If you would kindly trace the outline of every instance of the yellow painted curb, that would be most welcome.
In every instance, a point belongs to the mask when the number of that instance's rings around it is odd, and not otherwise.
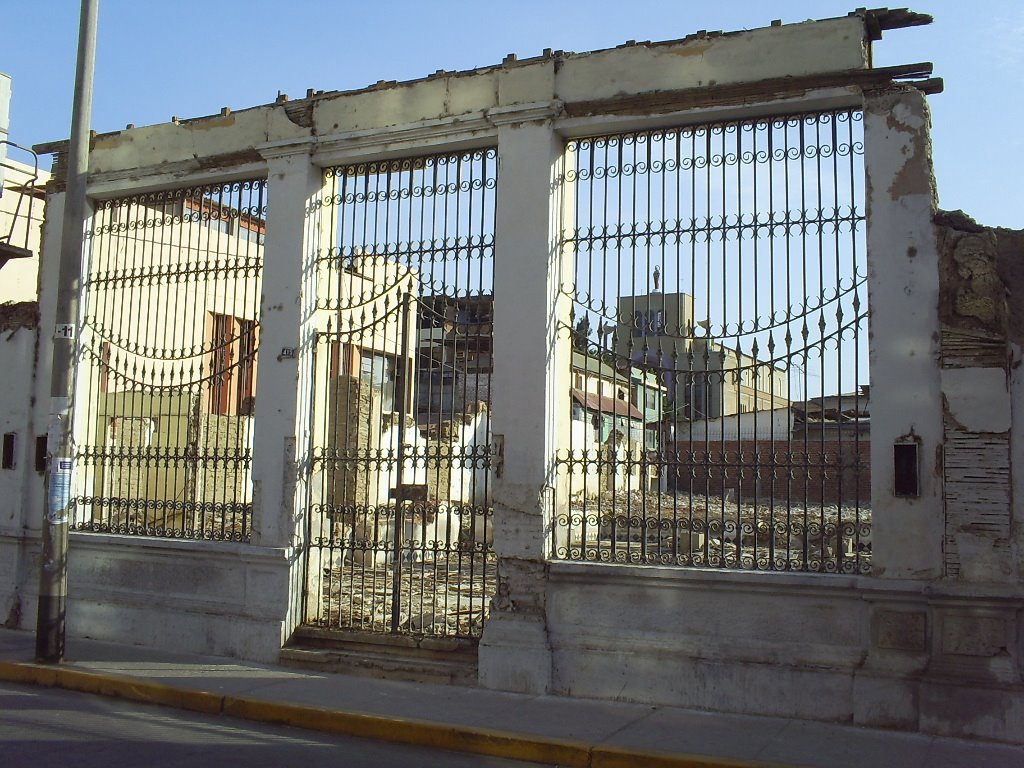
[[[13,682],[23,682],[121,698],[138,702],[156,704],[209,714],[220,714],[223,708],[223,696],[215,693],[173,687],[160,683],[132,678],[51,665],[0,661],[0,678]]]
[[[595,746],[592,750],[592,758],[589,768],[635,768],[639,766],[646,768],[793,768],[765,763],[703,756],[658,752],[649,752],[625,748]]]
[[[280,723],[320,731],[462,752],[558,765],[570,768],[588,768],[590,764],[590,747],[582,743],[555,739],[531,737],[506,732],[401,718],[343,712],[320,708],[227,696],[224,702],[224,713],[246,719]]]
[[[283,703],[181,688],[147,680],[37,663],[0,661],[0,679],[103,695],[210,714],[221,714],[246,720],[282,724],[304,729],[468,753],[574,768],[782,768],[764,763],[739,761],[700,756],[650,752],[625,748],[592,746],[581,742],[523,735],[509,732],[393,717],[339,711],[304,705]]]

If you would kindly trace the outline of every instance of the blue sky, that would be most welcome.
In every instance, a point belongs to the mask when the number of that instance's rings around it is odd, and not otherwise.
[[[512,3],[449,0],[354,2],[347,0],[246,0],[175,0],[100,0],[100,24],[93,118],[93,129],[104,131],[218,112],[223,105],[238,109],[273,101],[279,91],[300,98],[308,88],[335,90],[358,88],[380,80],[402,80],[424,76],[438,69],[455,70],[498,63],[509,51],[526,58],[548,48],[579,52],[617,45],[627,40],[672,39],[700,30],[735,30],[765,26],[775,19],[791,22],[845,15],[861,1],[797,0],[707,2],[648,0],[535,1]],[[945,79],[946,92],[932,97],[934,154],[942,207],[963,209],[985,224],[1024,228],[1024,205],[1015,182],[1024,176],[1024,101],[1019,97],[1024,63],[1024,4],[1016,0],[922,0],[911,8],[936,16],[933,26],[889,31],[875,47],[876,66],[933,60],[936,75]],[[68,136],[79,4],[76,0],[6,0],[0,70],[13,76],[10,140],[25,145]]]

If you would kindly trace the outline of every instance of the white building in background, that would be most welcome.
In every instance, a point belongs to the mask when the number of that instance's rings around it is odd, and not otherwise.
[[[0,303],[35,301],[38,293],[38,276],[41,229],[45,208],[45,186],[51,174],[39,169],[35,155],[30,151],[11,144],[8,137],[11,78],[0,72]]]

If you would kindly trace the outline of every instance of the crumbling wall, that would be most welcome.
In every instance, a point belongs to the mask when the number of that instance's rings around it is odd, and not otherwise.
[[[13,455],[6,457],[9,463],[0,468],[0,621],[6,626],[14,628],[22,625],[23,587],[30,562],[23,542],[24,532],[28,518],[28,485],[39,477],[33,470],[34,438],[31,419],[32,403],[32,390],[35,374],[38,305],[34,302],[0,303],[0,421],[0,435],[13,435]]]
[[[33,301],[24,302],[8,302],[0,304],[0,333],[8,333],[7,340],[10,341],[19,329],[33,329],[37,327],[39,319],[39,310],[38,303]]]
[[[934,219],[940,255],[940,315],[942,326],[942,371],[945,443],[944,447],[945,517],[944,550],[945,575],[950,578],[977,581],[1004,581],[1016,579],[1018,569],[1012,540],[1013,516],[1011,465],[1012,408],[1009,384],[1012,344],[1020,344],[1024,330],[1020,290],[1012,291],[1010,286],[1024,281],[1024,232],[983,227],[961,211],[939,212]]]
[[[332,507],[377,504],[371,485],[371,451],[378,447],[371,435],[371,425],[380,428],[379,417],[375,426],[371,414],[371,390],[354,377],[342,376],[331,381],[327,398],[329,409],[327,444],[334,453],[335,460],[327,462],[328,496],[326,503]]]

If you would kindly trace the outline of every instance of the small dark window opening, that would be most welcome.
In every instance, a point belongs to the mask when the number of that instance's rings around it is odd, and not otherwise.
[[[35,448],[34,467],[36,472],[45,472],[47,465],[48,441],[46,435],[41,435],[36,437]]]
[[[894,495],[901,497],[916,497],[920,495],[918,461],[918,445],[914,443],[899,443],[894,445]]]
[[[2,453],[2,469],[15,469],[15,457],[16,433],[11,432],[3,434]]]

